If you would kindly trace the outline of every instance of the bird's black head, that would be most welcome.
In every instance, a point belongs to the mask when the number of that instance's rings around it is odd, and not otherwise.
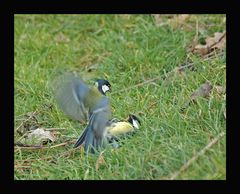
[[[103,79],[96,79],[96,82],[95,83],[97,87],[101,94],[105,95],[107,91],[111,92],[112,90],[111,89],[111,85],[107,80]]]
[[[139,118],[132,114],[129,114],[128,121],[129,122],[133,125],[133,127],[138,129],[139,127],[140,124],[141,126],[141,123],[139,119]]]

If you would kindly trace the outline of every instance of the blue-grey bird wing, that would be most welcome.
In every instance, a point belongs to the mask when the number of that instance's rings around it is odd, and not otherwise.
[[[59,77],[55,80],[54,79],[53,89],[55,98],[59,106],[63,111],[64,113],[73,119],[81,121],[86,122],[88,118],[89,110],[87,106],[86,108],[84,102],[86,94],[89,92],[90,88],[78,77],[71,73],[65,73],[65,74]]]

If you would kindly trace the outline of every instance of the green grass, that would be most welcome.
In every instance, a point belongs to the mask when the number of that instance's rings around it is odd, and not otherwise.
[[[51,93],[49,85],[56,75],[64,71],[75,71],[82,75],[89,84],[93,84],[93,78],[107,78],[112,85],[113,93],[108,95],[111,101],[113,116],[119,118],[126,118],[129,113],[138,114],[142,122],[141,129],[131,138],[124,141],[124,145],[119,149],[112,151],[108,148],[103,155],[105,161],[97,171],[95,167],[98,155],[84,155],[78,150],[67,156],[61,154],[72,149],[73,144],[56,148],[40,150],[23,150],[15,152],[15,179],[92,179],[96,180],[105,179],[164,179],[168,178],[219,134],[226,131],[226,123],[222,111],[225,107],[225,98],[213,91],[208,99],[198,99],[196,103],[189,106],[184,113],[180,112],[181,107],[195,89],[208,80],[214,85],[226,85],[226,62],[225,55],[217,55],[209,60],[204,60],[200,57],[188,53],[187,49],[192,42],[196,32],[196,20],[202,33],[199,34],[199,41],[218,32],[225,31],[225,15],[197,15],[191,16],[187,23],[191,28],[178,27],[176,28],[168,24],[158,27],[154,24],[154,18],[150,15],[15,15],[14,60],[14,81],[15,141],[20,137],[16,130],[28,112],[41,111],[35,116],[39,126],[47,128],[53,127],[66,128],[66,130],[61,130],[58,140],[53,145],[70,140],[76,140],[85,126],[66,117],[57,106]],[[177,179],[226,179],[226,141],[224,136],[203,155],[178,176]],[[197,70],[193,71],[188,70],[184,75],[175,74],[165,80],[165,75],[181,64],[185,64],[188,57],[194,64]],[[118,91],[135,85],[158,76],[163,76],[159,80],[122,92]],[[97,69],[89,73],[87,69],[93,64],[97,64]],[[43,160],[44,157],[54,157],[51,161]],[[63,39],[60,34],[64,34]]]

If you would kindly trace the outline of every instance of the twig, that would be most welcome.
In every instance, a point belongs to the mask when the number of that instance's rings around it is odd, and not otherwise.
[[[39,109],[41,110],[38,109],[36,110],[32,113],[31,114],[27,119],[20,119],[23,120],[19,126],[17,127],[15,131],[18,132],[19,129],[28,121],[34,117],[38,114],[44,110]],[[24,133],[17,141],[17,142],[21,142],[19,141],[28,133],[30,132],[28,131]],[[43,107],[46,109],[47,108],[49,109],[50,107],[50,110],[52,105],[49,106],[48,104],[47,107]],[[21,116],[27,115],[29,113],[24,114],[20,115]],[[18,120],[20,120],[19,118]],[[37,122],[38,124],[38,121]]]
[[[25,147],[17,146],[14,148],[16,148],[15,152],[16,152],[20,150],[42,150],[46,148],[42,146],[37,146]]]
[[[161,78],[163,76],[158,76],[154,78],[143,82],[137,84],[133,86],[129,87],[125,89],[119,90],[115,92],[112,92],[112,94],[114,94],[124,92],[136,87],[138,87],[146,84],[149,83],[153,82]]]
[[[15,163],[20,163],[18,162],[25,163],[29,163],[40,160],[49,160],[53,158],[53,156],[49,156],[47,157],[40,158],[34,159],[30,159],[20,160],[16,160]]]
[[[49,156],[47,157],[34,159],[30,159],[20,160],[21,163],[26,163],[24,162],[30,163],[41,160],[46,160],[51,162],[54,158],[54,156]],[[72,154],[72,152],[77,150],[80,148],[75,148],[71,149],[65,152],[60,153],[58,156],[58,158],[62,157],[66,157]],[[15,161],[14,169],[19,170],[22,168],[31,168],[31,165],[29,165],[25,164],[24,166],[18,163],[20,161]]]
[[[70,142],[66,142],[55,145],[54,146],[50,146],[50,149],[53,148],[64,146],[72,142],[73,142],[73,141],[68,141]],[[74,141],[74,142],[76,141],[74,139]]]
[[[59,158],[62,157],[66,157],[72,154],[72,152],[77,151],[75,150],[79,150],[79,147],[75,148],[73,148],[67,151],[60,154],[59,157]]]
[[[20,127],[22,127],[23,124],[29,120],[34,116],[35,116],[38,111],[39,110],[35,110],[29,117],[30,118],[28,118],[21,123],[17,128],[16,131],[18,131]]]
[[[222,138],[225,134],[225,132],[220,133],[217,137],[216,137],[206,146],[199,152],[195,155],[182,166],[177,172],[173,173],[173,175],[168,179],[172,180],[176,179],[179,175],[181,173],[186,170],[189,166],[201,156],[204,155],[207,150],[208,150]]]
[[[211,52],[209,53],[204,56],[203,57],[203,61],[206,61],[215,57],[215,53],[213,52]],[[216,55],[219,56],[220,56],[224,54],[224,51],[220,52]]]
[[[14,166],[14,169],[19,171],[20,170],[25,170],[31,168],[31,165],[26,165],[28,166]]]
[[[40,161],[45,160],[50,161],[50,162],[54,160],[54,156],[49,156],[47,157],[34,159],[30,159],[20,160],[21,161],[17,160],[15,162],[14,169],[17,170],[21,170],[31,168],[31,163],[37,161],[42,160]],[[58,157],[58,158],[62,157],[66,157],[70,155],[71,155],[72,152],[77,150],[79,148],[74,148],[65,152],[60,153]],[[23,164],[26,163],[28,164]]]
[[[211,48],[217,44],[225,37],[226,33],[225,31],[220,38],[219,39],[219,40],[210,45],[209,48]]]
[[[74,140],[70,141],[69,141],[55,145],[49,147],[43,146],[32,146],[21,144],[14,144],[18,146],[15,147],[18,151],[19,149],[24,150],[34,150],[49,149],[59,147],[64,146],[70,143],[75,142],[75,140],[73,141]]]
[[[20,125],[17,127],[16,132],[21,128],[19,127],[21,127],[28,121],[38,113],[41,112],[39,110],[35,110],[26,120],[22,121]],[[27,133],[29,133],[29,131],[25,132],[17,141],[18,142],[20,142],[24,136],[26,136]]]
[[[116,91],[117,92],[112,92],[112,94],[121,93],[121,92],[125,92],[134,88],[136,88],[152,82],[154,82],[162,78],[163,78],[163,76],[167,77],[168,76],[176,71],[176,69],[174,69],[172,70],[166,74],[162,75],[156,77],[145,81],[137,84],[133,86],[120,90]],[[178,70],[182,70],[186,68],[190,67],[194,65],[194,63],[189,63],[189,64],[182,66],[178,67]],[[211,56],[207,58],[202,59],[204,60],[202,61],[206,61],[215,57],[216,56]],[[220,55],[224,54],[222,53],[224,52],[220,53]]]
[[[62,130],[66,130],[66,128],[46,128],[43,130],[50,131]]]
[[[161,75],[149,80],[147,80],[143,82],[137,84],[133,86],[129,87],[125,89],[119,90],[115,92],[112,92],[112,94],[114,94],[124,92],[134,88],[139,87],[146,84],[153,82],[155,82],[157,80],[162,78],[162,77],[174,72],[175,70],[174,68],[173,70],[164,75]],[[194,65],[192,64],[193,63],[189,64],[179,67],[179,70],[181,70],[188,67]]]

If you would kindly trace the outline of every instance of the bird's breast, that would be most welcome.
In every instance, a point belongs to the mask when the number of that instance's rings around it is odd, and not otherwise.
[[[132,125],[130,123],[126,122],[116,122],[118,123],[113,123],[109,128],[108,126],[107,131],[112,135],[116,136],[120,135],[125,134],[134,130]]]

